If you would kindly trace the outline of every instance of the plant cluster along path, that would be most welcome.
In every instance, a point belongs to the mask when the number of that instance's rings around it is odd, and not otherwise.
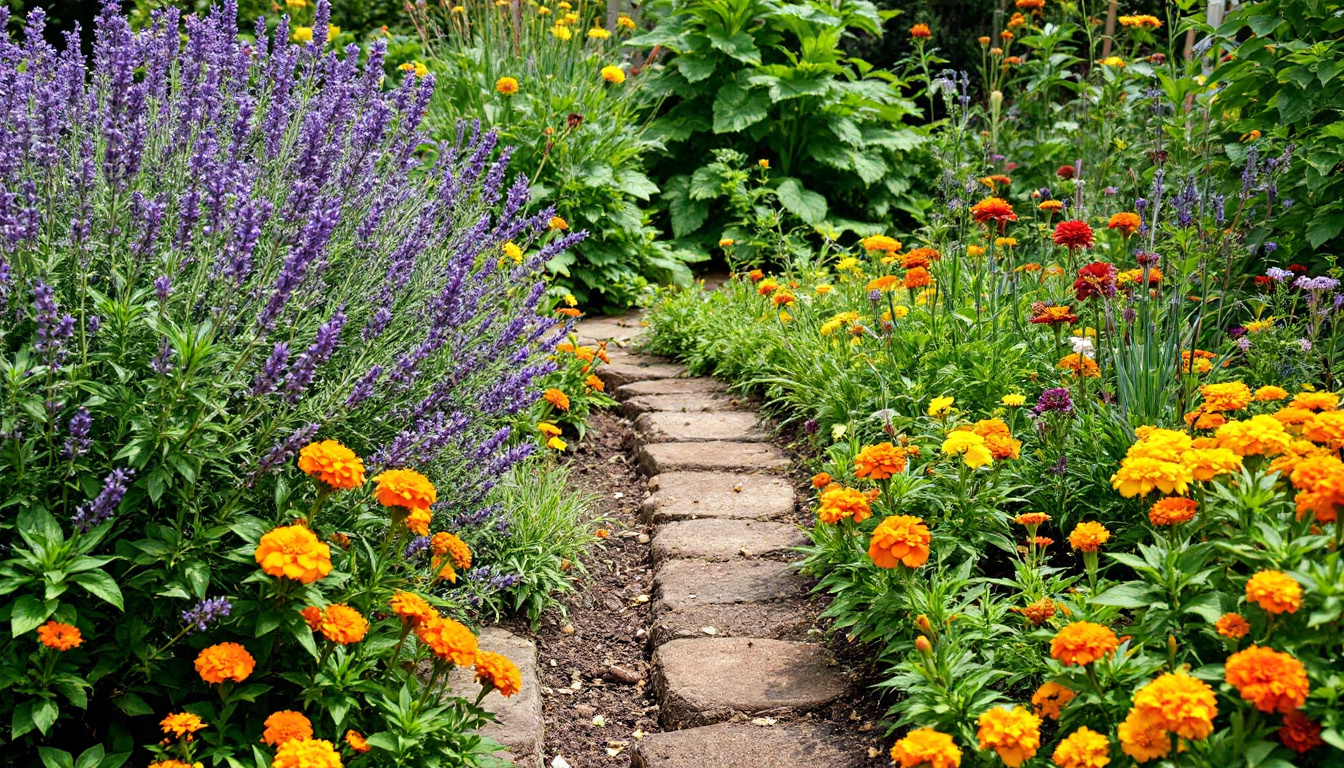
[[[815,633],[808,604],[809,583],[791,567],[792,549],[806,542],[792,522],[796,499],[786,454],[770,443],[756,413],[745,409],[712,378],[686,378],[681,366],[621,349],[638,330],[637,323],[625,318],[583,321],[578,327],[581,343],[610,341],[611,363],[598,371],[635,426],[637,458],[652,491],[640,508],[645,523],[654,527],[650,682],[662,732],[646,734],[631,745],[630,764],[635,768],[679,768],[769,766],[836,768],[864,763],[863,749],[818,720],[799,717],[805,713],[836,707],[853,689],[828,649],[806,638]]]

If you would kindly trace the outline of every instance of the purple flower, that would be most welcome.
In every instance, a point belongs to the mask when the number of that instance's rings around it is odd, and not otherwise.
[[[1277,242],[1271,241],[1266,241],[1263,245],[1264,250],[1267,256],[1268,255],[1272,254],[1277,250],[1278,246]]]
[[[430,538],[426,536],[418,536],[409,543],[406,547],[403,554],[404,559],[409,560],[413,559],[422,554],[429,549],[431,542]]]
[[[136,472],[130,468],[113,470],[105,479],[102,491],[91,501],[78,507],[72,521],[73,525],[81,532],[86,532],[110,519],[121,502],[127,490],[127,486]]]
[[[1294,275],[1291,271],[1275,267],[1271,267],[1266,271],[1266,275],[1270,278],[1276,281],[1284,281],[1292,279]]]
[[[206,631],[210,625],[222,618],[230,615],[232,607],[231,603],[227,598],[218,597],[199,600],[192,609],[182,612],[182,620],[187,627],[186,634],[193,634],[200,631]]]
[[[251,390],[252,396],[256,397],[263,396],[275,391],[288,365],[289,351],[287,343],[280,342],[275,344],[270,355],[255,378]]]
[[[150,363],[150,368],[157,374],[161,376],[168,376],[174,369],[173,361],[176,353],[166,339],[162,341],[159,352],[153,357]]]
[[[1339,280],[1327,276],[1309,277],[1304,276],[1297,279],[1292,285],[1297,288],[1314,292],[1327,291],[1332,291],[1339,287]]]
[[[1312,350],[1313,346],[1312,342],[1308,339],[1305,338],[1301,338],[1296,341],[1303,353],[1308,352]]]
[[[880,290],[875,289],[868,292],[868,298],[871,302],[875,304],[880,302],[882,298],[882,294]]]
[[[819,422],[814,419],[808,419],[804,424],[804,431],[808,436],[815,435],[819,429]]]
[[[1048,471],[1058,476],[1062,477],[1066,475],[1068,470],[1068,461],[1066,455],[1061,455]]]
[[[154,282],[155,294],[160,302],[165,302],[172,293],[172,281],[169,276],[164,275],[157,278]]]
[[[1043,391],[1032,411],[1037,415],[1041,415],[1045,413],[1059,413],[1068,414],[1073,412],[1071,394],[1067,388],[1053,388]]]
[[[63,344],[73,336],[75,320],[71,315],[60,313],[60,308],[55,299],[53,289],[40,280],[36,280],[33,285],[34,295],[34,318],[37,324],[36,339],[33,345],[34,349],[43,359],[46,364],[54,368],[59,368],[67,354]]]
[[[62,452],[64,458],[71,459],[81,456],[88,452],[92,442],[89,436],[92,425],[91,415],[87,408],[79,407],[68,423],[68,436],[64,442]]]

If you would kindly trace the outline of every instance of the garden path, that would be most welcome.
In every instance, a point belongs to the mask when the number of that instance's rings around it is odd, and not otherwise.
[[[788,565],[804,536],[787,520],[794,512],[796,491],[785,473],[791,460],[771,442],[757,415],[710,378],[687,378],[682,367],[627,349],[640,330],[636,318],[583,320],[577,328],[581,343],[609,342],[610,363],[597,371],[637,429],[637,461],[649,478],[650,494],[641,507],[645,523],[654,526],[652,549],[654,567],[651,683],[664,732],[646,735],[631,751],[631,768],[672,768],[788,766],[792,768],[840,768],[861,763],[854,749],[824,724],[794,717],[833,704],[850,693],[850,685],[826,647],[806,640],[813,625],[806,607],[809,583]]]

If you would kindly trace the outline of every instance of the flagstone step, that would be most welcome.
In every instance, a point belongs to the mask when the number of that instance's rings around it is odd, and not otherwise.
[[[739,561],[714,563],[690,560],[673,560],[665,563],[655,572],[652,641],[656,646],[680,638],[721,637],[789,638],[798,639],[806,636],[810,623],[808,612],[800,610],[812,584],[785,563],[774,561]]]
[[[791,514],[794,509],[796,494],[788,479],[780,476],[721,472],[666,472],[652,477],[649,482],[651,494],[643,503],[641,510],[646,523],[657,524],[701,518],[714,518],[760,520],[777,519]]]
[[[783,523],[719,518],[702,518],[670,523],[659,527],[652,540],[652,553],[655,564],[674,559],[688,559],[710,561],[724,561],[777,556],[789,553],[791,549],[806,545],[809,539],[795,526]]]
[[[805,711],[819,708],[844,696],[849,687],[826,648],[812,643],[743,637],[675,639],[659,647],[654,654],[653,686],[661,703],[660,722],[669,730],[721,723],[738,715],[756,716]]]
[[[631,768],[856,768],[866,764],[866,749],[849,741],[826,726],[808,723],[780,724],[766,727],[734,723],[713,725],[648,735],[640,741],[631,757]]]
[[[723,441],[710,441],[693,443],[656,443],[642,445],[638,453],[640,468],[649,476],[671,472],[720,471],[753,472],[786,469],[791,462],[780,449],[766,443]]]
[[[645,443],[682,443],[724,441],[757,442],[767,440],[770,435],[760,426],[759,418],[755,413],[743,411],[729,411],[714,413],[679,413],[657,412],[644,413],[635,420],[635,425]]]
[[[715,379],[704,377],[665,379],[654,379],[629,383],[616,388],[613,395],[616,399],[621,400],[642,396],[692,394],[706,394],[727,392],[727,387]]]
[[[739,407],[740,401],[736,398],[724,394],[704,393],[682,393],[676,394],[635,396],[625,400],[622,405],[622,413],[632,419],[646,413],[666,412],[671,413],[698,413],[731,411]]]
[[[669,379],[684,376],[687,371],[681,366],[665,362],[659,362],[655,359],[643,355],[626,357],[613,357],[611,363],[596,368],[596,374],[610,390],[635,382],[648,380]]]
[[[496,627],[482,628],[478,638],[478,648],[505,656],[518,666],[521,674],[521,688],[518,694],[506,699],[494,690],[483,699],[482,706],[496,715],[496,722],[487,725],[479,732],[509,748],[507,753],[501,752],[496,755],[520,767],[541,768],[543,760],[544,729],[542,715],[542,701],[537,669],[537,648],[533,642]],[[449,673],[449,688],[455,694],[474,701],[480,689],[471,668],[456,667]]]

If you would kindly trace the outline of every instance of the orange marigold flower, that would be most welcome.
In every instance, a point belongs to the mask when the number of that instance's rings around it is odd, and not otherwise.
[[[916,267],[927,267],[934,261],[939,261],[941,258],[941,254],[937,249],[926,247],[919,247],[900,257],[902,269],[912,269]]]
[[[871,507],[866,495],[857,490],[835,485],[824,490],[820,499],[820,506],[817,513],[818,518],[822,523],[834,524],[848,517],[856,522],[861,522],[871,516]]]
[[[1186,522],[1194,518],[1197,511],[1197,503],[1191,499],[1173,496],[1161,499],[1153,504],[1149,511],[1149,518],[1152,524],[1160,526],[1173,525]]]
[[[1025,513],[1014,518],[1014,522],[1021,525],[1029,527],[1042,525],[1050,520],[1051,516],[1045,513],[1038,512],[1034,513]]]
[[[1037,209],[1051,213],[1058,212],[1063,209],[1063,205],[1062,201],[1056,200],[1045,200],[1038,204]]]
[[[322,621],[322,610],[315,606],[307,606],[300,610],[301,615],[312,631],[316,632],[320,630]]]
[[[1186,739],[1196,740],[1206,738],[1213,730],[1213,720],[1217,714],[1216,698],[1212,689],[1205,683],[1182,672],[1163,674],[1139,690],[1134,697],[1134,708],[1163,729]]]
[[[432,521],[432,513],[426,508],[417,508],[410,510],[405,520],[405,524],[408,529],[420,536],[427,536],[429,531],[429,526]]]
[[[1031,622],[1033,626],[1038,626],[1056,615],[1056,604],[1048,598],[1042,598],[1031,603],[1024,608],[1013,608],[1012,610],[1020,613]]]
[[[1292,443],[1292,438],[1281,423],[1271,416],[1260,414],[1243,421],[1231,421],[1219,427],[1216,434],[1217,445],[1228,449],[1243,457],[1255,455],[1273,456],[1287,451]]]
[[[928,270],[922,267],[917,267],[907,271],[903,283],[903,287],[913,290],[914,289],[928,286],[932,284],[932,278]]]
[[[300,712],[285,710],[274,712],[264,722],[265,729],[261,741],[270,746],[277,746],[294,739],[311,739],[313,732],[311,721]]]
[[[436,616],[432,619],[418,623],[415,628],[417,638],[439,658],[462,667],[473,666],[477,651],[477,639],[467,627],[451,619]]]
[[[1020,706],[1015,706],[1011,709],[1004,707],[995,707],[979,715],[978,746],[982,750],[992,748],[1009,768],[1017,768],[1035,755],[1040,745],[1040,718]]]
[[[931,30],[927,24],[920,23],[913,25],[910,29],[910,34],[912,38],[927,38],[931,36]]]
[[[368,622],[358,611],[343,604],[334,604],[327,607],[322,613],[320,628],[322,635],[328,640],[338,644],[345,645],[362,640],[368,629]]]
[[[1251,627],[1248,621],[1238,613],[1224,613],[1215,623],[1215,631],[1220,635],[1230,639],[1239,640],[1250,633]]]
[[[439,616],[438,612],[418,594],[405,591],[401,591],[394,594],[390,602],[393,612],[407,622],[415,624],[429,621]]]
[[[195,667],[202,680],[209,684],[218,684],[226,681],[241,682],[247,679],[255,668],[255,660],[242,645],[232,642],[225,642],[205,647],[198,655],[195,661]]]
[[[1120,212],[1111,216],[1108,222],[1108,228],[1120,231],[1122,235],[1127,236],[1134,234],[1142,225],[1142,220],[1140,216],[1134,213],[1128,212]]]
[[[173,759],[160,760],[149,764],[148,768],[195,768],[201,764],[197,762],[196,766],[180,761]]]
[[[1294,613],[1300,608],[1302,600],[1302,588],[1293,578],[1282,572],[1271,570],[1263,570],[1253,575],[1246,584],[1246,598],[1271,614]]]
[[[1082,621],[1067,625],[1060,630],[1051,641],[1051,657],[1068,666],[1072,665],[1085,666],[1113,654],[1119,645],[1119,640],[1110,628],[1100,624]]]
[[[1110,763],[1110,743],[1105,735],[1091,730],[1085,726],[1081,726],[1074,732],[1059,743],[1052,755],[1055,764],[1061,768],[1103,768]]]
[[[831,484],[832,478],[827,472],[819,472],[811,478],[811,485],[818,490],[826,487]]]
[[[1030,10],[1034,12],[1039,12],[1044,6],[1044,0],[1016,0],[1015,5],[1018,8],[1024,10]]]
[[[984,225],[994,221],[997,225],[1001,232],[1008,222],[1017,221],[1018,217],[1009,203],[1001,198],[993,197],[988,197],[975,204],[971,209],[971,213],[977,222]]]
[[[399,507],[411,510],[428,510],[431,505],[437,501],[437,491],[427,477],[417,471],[408,469],[391,469],[383,472],[373,479],[378,483],[375,493],[375,499],[384,506]]]
[[[517,93],[519,89],[519,84],[516,78],[505,76],[498,79],[495,86],[496,91],[504,95],[511,95]]]
[[[1069,537],[1069,542],[1072,549],[1084,552],[1094,552],[1110,538],[1110,531],[1102,524],[1092,521],[1088,521],[1077,524]]]
[[[931,535],[923,520],[912,516],[901,515],[888,517],[881,521],[873,532],[868,552],[870,557],[877,566],[883,568],[895,568],[902,564],[911,568],[919,567],[928,560]]]
[[[585,386],[593,390],[600,392],[605,392],[605,383],[600,378],[595,375],[589,375],[585,380]]]
[[[1098,364],[1091,358],[1079,353],[1072,353],[1062,358],[1057,367],[1062,370],[1067,370],[1078,374],[1083,378],[1099,378],[1101,374]]]
[[[1123,752],[1140,763],[1168,756],[1172,748],[1172,740],[1159,721],[1148,712],[1133,709],[1118,727],[1117,734]]]
[[[855,475],[860,479],[884,480],[904,471],[907,465],[907,454],[904,448],[894,446],[890,441],[864,447],[854,459]]]
[[[458,568],[465,570],[470,569],[472,562],[472,554],[468,545],[454,534],[446,532],[438,532],[431,538],[431,547],[436,555],[449,555]]]
[[[1303,664],[1292,655],[1252,645],[1247,648],[1231,655],[1225,662],[1225,680],[1237,689],[1243,699],[1252,702],[1262,712],[1288,713],[1297,710],[1304,704],[1309,691],[1308,678]]]
[[[890,752],[891,759],[901,768],[958,768],[961,762],[962,752],[955,744],[951,736],[929,728],[922,728],[911,731],[895,743]]]
[[[756,269],[752,270],[748,273],[748,278],[753,282],[757,282],[763,279],[765,276],[763,270]]]
[[[1053,242],[1057,245],[1066,247],[1070,249],[1086,249],[1091,247],[1093,243],[1093,231],[1089,225],[1080,220],[1065,220],[1056,225],[1052,238]]]
[[[1029,321],[1033,324],[1041,324],[1053,326],[1071,325],[1078,321],[1078,316],[1071,311],[1071,305],[1051,305],[1044,302],[1036,302],[1031,306],[1032,316]]]
[[[365,479],[365,469],[362,459],[344,445],[334,440],[327,440],[311,443],[301,449],[298,464],[301,471],[335,490],[349,490],[362,486]]]
[[[570,399],[564,392],[556,388],[549,388],[542,394],[542,398],[560,411],[568,411],[570,407]]]
[[[873,235],[864,238],[860,241],[861,247],[868,251],[892,253],[901,249],[902,245],[897,239],[884,235]]]
[[[361,754],[370,751],[371,747],[362,734],[350,728],[345,735],[345,741],[352,751]]]
[[[37,629],[38,640],[43,646],[61,652],[78,647],[82,642],[82,636],[78,628],[71,625],[51,620]]]
[[[332,569],[330,546],[319,541],[314,533],[303,525],[296,525],[277,527],[261,537],[254,554],[255,560],[266,574],[279,578],[288,578],[306,584],[312,583],[328,575]]]
[[[1282,727],[1277,730],[1277,734],[1284,745],[1298,753],[1303,754],[1324,743],[1321,737],[1322,728],[1320,724],[1313,721],[1299,711],[1288,712],[1284,717]]]
[[[272,768],[343,768],[340,756],[331,742],[326,740],[293,739],[280,746],[271,764]]]
[[[1289,393],[1283,388],[1271,385],[1267,385],[1259,388],[1255,391],[1254,396],[1255,401],[1260,402],[1269,402],[1280,401],[1287,398]]]
[[[1052,681],[1047,681],[1039,687],[1032,697],[1032,702],[1035,714],[1039,717],[1047,717],[1053,720],[1058,720],[1063,707],[1076,696],[1075,692],[1064,686]]]
[[[887,275],[874,279],[868,283],[866,290],[871,291],[875,290],[885,292],[901,286],[901,280],[899,277],[892,275]]]
[[[1313,514],[1318,522],[1325,523],[1337,522],[1338,517],[1337,508],[1344,503],[1344,463],[1332,452],[1304,457],[1291,468],[1290,476],[1291,484],[1300,491],[1296,497],[1298,520],[1302,519],[1309,513]]]
[[[564,307],[556,308],[555,312],[564,316],[576,318],[582,316],[582,311],[576,308]]]
[[[510,660],[502,655],[486,651],[477,650],[475,660],[475,680],[484,686],[490,686],[504,697],[510,697],[521,691],[521,677],[519,668]]]
[[[178,737],[188,736],[207,727],[198,715],[187,712],[171,713],[161,721],[160,726],[164,734],[172,734]]]
[[[1299,392],[1289,404],[1293,407],[1311,411],[1331,411],[1336,409],[1339,397],[1337,394],[1328,392]]]
[[[1201,389],[1204,410],[1210,412],[1223,412],[1241,410],[1250,404],[1253,395],[1249,387],[1241,381],[1203,385]]]

